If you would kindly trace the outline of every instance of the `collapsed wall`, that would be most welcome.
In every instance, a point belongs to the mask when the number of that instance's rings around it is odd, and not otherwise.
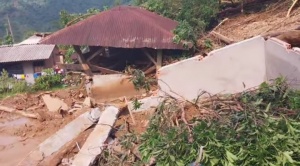
[[[285,78],[290,86],[291,87],[296,89],[300,89],[300,57],[300,53],[299,48],[289,49],[290,45],[282,41],[274,39],[265,42],[265,46],[266,66],[267,80],[271,80],[281,76]]]
[[[191,101],[197,98],[202,91],[212,94],[225,93],[236,93],[241,92],[247,89],[259,86],[263,82],[281,76],[286,76],[289,82],[297,80],[300,75],[300,57],[299,52],[288,48],[287,43],[273,39],[265,41],[261,35],[253,38],[236,43],[220,49],[210,52],[207,57],[201,60],[199,57],[195,57],[166,66],[161,68],[158,73],[158,83],[161,90],[167,94],[177,98],[183,98]]]
[[[242,91],[248,88],[256,86],[265,80],[266,77],[264,49],[264,39],[261,37],[256,37],[251,39],[250,39],[210,52],[207,57],[201,60],[197,57],[195,57],[161,68],[158,75],[158,83],[162,91],[175,97],[183,97],[188,100],[194,100],[203,90],[211,94],[224,93],[234,93]]]

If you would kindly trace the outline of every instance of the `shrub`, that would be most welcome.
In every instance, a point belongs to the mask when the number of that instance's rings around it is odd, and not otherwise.
[[[46,73],[40,77],[38,77],[35,81],[35,83],[33,87],[34,90],[48,90],[55,87],[62,85],[62,75],[56,74],[55,74],[53,69],[46,69],[42,72]]]
[[[196,43],[196,39],[207,29],[210,28],[211,22],[216,19],[216,16],[219,10],[219,0],[163,0],[165,1],[157,0],[136,0],[135,3],[136,4],[144,7],[151,11],[155,12],[171,19],[179,21],[179,26],[174,30],[175,36],[174,41],[177,43],[182,40],[191,42]]]
[[[27,81],[21,80],[16,80],[15,78],[9,77],[8,71],[4,70],[1,72],[0,81],[0,92],[1,94],[12,93],[17,93],[26,92],[31,90],[30,86],[25,82]]]

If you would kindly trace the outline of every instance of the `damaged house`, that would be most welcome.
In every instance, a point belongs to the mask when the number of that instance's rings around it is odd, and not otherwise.
[[[58,48],[54,45],[40,45],[37,43],[41,40],[41,36],[34,35],[26,40],[18,44],[13,45],[1,46],[0,49],[0,70],[7,70],[10,76],[14,77],[18,79],[22,79],[29,83],[34,83],[35,78],[36,78],[41,74],[42,70],[48,68],[52,68],[58,64],[63,63],[63,57],[59,53]]]
[[[174,34],[171,32],[177,27],[178,22],[172,20],[161,16],[157,14],[138,7],[128,6],[118,6],[109,10],[101,12],[84,20],[53,33],[45,38],[41,42],[42,44],[73,45],[76,52],[76,55],[79,63],[83,64],[82,66],[73,64],[69,65],[64,65],[65,68],[75,70],[77,65],[77,70],[82,70],[95,72],[99,72],[102,74],[115,74],[124,71],[125,67],[129,65],[133,65],[147,73],[154,71],[162,66],[162,58],[164,54],[184,50],[183,44],[176,44],[173,42]],[[88,46],[83,50],[82,46]]]

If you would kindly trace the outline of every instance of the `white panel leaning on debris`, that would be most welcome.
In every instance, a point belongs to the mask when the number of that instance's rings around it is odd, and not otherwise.
[[[212,94],[223,93],[233,93],[240,92],[244,90],[258,85],[266,79],[264,40],[262,37],[258,36],[238,43],[233,44],[217,50],[210,52],[207,57],[201,60],[199,57],[195,57],[178,62],[161,68],[158,73],[158,84],[162,91],[176,98],[183,98],[191,101],[197,98],[201,91],[205,91]]]
[[[73,162],[72,165],[75,166],[88,166],[93,163],[97,156],[102,153],[103,147],[103,146],[109,135],[116,120],[119,113],[119,109],[115,107],[111,106],[110,106],[105,109],[100,118],[98,122],[98,123],[93,131],[89,136],[79,152],[75,157]]]
[[[299,48],[287,49],[291,46],[290,45],[282,41],[275,39],[271,39],[273,40],[268,40],[265,45],[266,51],[266,63],[267,79],[269,80],[277,78],[278,76],[282,76],[286,78],[290,86],[290,87],[299,89],[300,87],[300,53]]]

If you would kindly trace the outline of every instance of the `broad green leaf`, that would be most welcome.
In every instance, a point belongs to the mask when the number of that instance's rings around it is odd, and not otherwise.
[[[289,152],[285,151],[287,152],[283,152],[283,154],[287,160],[291,163],[294,163],[295,162],[290,155],[294,154],[292,153],[294,152]]]
[[[177,166],[185,166],[184,162],[181,160],[177,161],[176,162]]]
[[[269,112],[271,105],[271,103],[269,103],[266,108],[265,112]]]
[[[238,160],[237,156],[231,153],[230,151],[226,150],[226,155],[228,160],[232,163],[237,160]]]
[[[171,161],[175,161],[175,157],[172,155],[170,155],[170,157]]]

